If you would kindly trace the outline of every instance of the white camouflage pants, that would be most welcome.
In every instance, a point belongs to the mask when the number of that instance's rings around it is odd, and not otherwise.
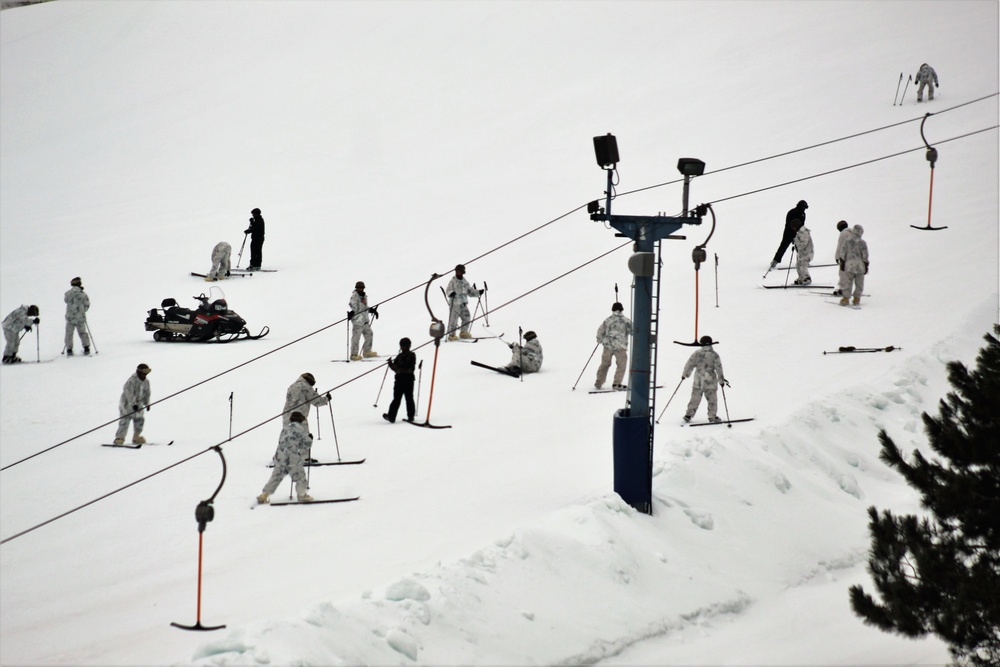
[[[456,331],[458,324],[460,318],[461,320],[461,332],[468,333],[470,329],[471,314],[467,303],[463,304],[454,303],[450,309],[448,328],[447,329],[449,336],[457,335]]]
[[[77,322],[67,321],[66,324],[64,345],[67,351],[73,350],[74,333],[77,333],[84,348],[90,348],[90,338],[86,329],[86,321]]]
[[[278,450],[274,458],[274,466],[271,476],[263,488],[263,494],[273,495],[284,478],[290,474],[292,480],[296,486],[297,497],[303,497],[308,491],[307,477],[304,469],[302,456],[297,453]]]
[[[860,300],[864,289],[865,275],[864,271],[858,272],[854,272],[842,271],[839,285],[841,292],[841,296],[845,298],[852,296],[856,299]],[[853,283],[853,292],[851,291]]]
[[[685,416],[689,418],[693,417],[699,406],[703,395],[707,400],[709,421],[717,417],[717,388],[714,382],[711,386],[704,389],[696,385],[693,387],[691,397],[686,410]]]
[[[141,434],[144,427],[144,419],[145,409],[133,413],[125,414],[120,417],[116,434],[116,439],[124,439],[127,433],[130,421],[133,425],[133,438]]]
[[[357,356],[362,336],[365,340],[361,349],[363,353],[371,352],[372,347],[373,331],[368,321],[361,325],[355,324],[352,323],[351,356]]]

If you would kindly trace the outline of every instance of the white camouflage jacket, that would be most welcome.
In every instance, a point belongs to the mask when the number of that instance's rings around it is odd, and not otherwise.
[[[685,379],[694,373],[694,387],[702,389],[713,389],[725,379],[720,357],[710,345],[694,352],[689,359],[684,368],[682,375]]]
[[[596,338],[598,343],[609,348],[613,351],[624,350],[628,348],[629,338],[632,332],[632,323],[630,319],[624,316],[622,312],[616,312],[606,318],[597,330]]]
[[[65,317],[66,321],[74,323],[81,324],[85,321],[87,312],[90,306],[90,302],[89,297],[80,286],[73,286],[64,294],[64,301],[67,305]]]

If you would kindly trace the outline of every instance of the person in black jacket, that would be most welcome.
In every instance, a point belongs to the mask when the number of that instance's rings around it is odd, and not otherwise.
[[[244,233],[251,235],[251,240],[250,249],[251,255],[249,267],[250,270],[260,269],[262,264],[262,249],[265,237],[265,222],[261,215],[260,208],[254,208],[251,212],[252,216],[249,221],[250,225]]]
[[[804,226],[806,218],[805,209],[809,208],[806,201],[800,200],[794,208],[788,211],[781,242],[773,258],[770,269],[774,269],[782,260],[784,253],[792,242],[797,232],[794,222],[799,219]]]
[[[413,422],[415,415],[415,404],[413,394],[415,380],[416,358],[415,354],[410,350],[411,342],[409,338],[404,337],[399,341],[400,352],[395,358],[391,358],[387,363],[389,368],[394,371],[395,375],[393,390],[393,398],[388,411],[382,415],[387,422],[394,423],[402,400],[405,398],[407,416],[406,421]]]

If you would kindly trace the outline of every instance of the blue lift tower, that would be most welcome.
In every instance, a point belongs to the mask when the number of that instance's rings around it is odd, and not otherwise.
[[[608,224],[620,235],[634,240],[633,254],[628,261],[628,267],[635,277],[633,291],[633,328],[626,408],[615,411],[613,430],[614,490],[631,506],[643,513],[652,514],[652,465],[654,433],[657,333],[659,316],[660,256],[660,241],[664,239],[682,240],[687,237],[673,235],[685,225],[700,225],[703,207],[692,213],[687,209],[690,178],[704,174],[704,162],[693,158],[680,158],[677,168],[684,177],[683,212],[681,218],[658,214],[654,216],[612,215],[611,210],[614,171],[619,160],[616,138],[610,134],[594,137],[595,153],[599,166],[607,171],[607,189],[604,209],[600,208],[599,201],[592,201],[588,207],[591,219]]]

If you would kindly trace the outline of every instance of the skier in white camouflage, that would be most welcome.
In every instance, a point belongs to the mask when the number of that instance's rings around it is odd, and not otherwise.
[[[543,354],[541,345],[534,331],[529,331],[524,334],[524,345],[516,343],[508,345],[512,351],[511,361],[503,369],[513,374],[520,375],[539,371],[543,361]]]
[[[257,499],[258,504],[266,504],[286,476],[290,475],[296,487],[297,500],[305,502],[314,500],[308,493],[308,481],[304,466],[312,444],[312,437],[307,428],[304,416],[299,412],[292,412],[288,421],[281,430],[278,447],[273,459],[274,464],[272,474]]]
[[[849,229],[849,225],[846,221],[842,220],[837,223],[836,227],[838,231],[838,238],[834,258],[836,262],[840,254],[844,244],[851,233]],[[838,286],[832,294],[835,296],[841,296],[842,292],[839,286],[843,278],[843,270],[838,269]]]
[[[354,361],[379,356],[372,350],[373,332],[370,323],[370,317],[378,318],[377,306],[369,307],[364,282],[358,280],[349,300],[349,311],[348,315],[352,324],[352,330],[350,360]],[[364,340],[363,346],[361,342],[362,336]]]
[[[612,314],[604,320],[597,331],[596,337],[599,344],[603,345],[603,350],[601,362],[598,368],[595,383],[595,389],[602,389],[613,359],[616,365],[612,388],[618,390],[622,390],[626,388],[623,381],[627,368],[629,338],[632,333],[632,321],[623,314],[624,307],[621,303],[617,302],[612,305]]]
[[[119,403],[119,409],[120,417],[114,444],[119,445],[124,444],[130,422],[133,426],[133,433],[132,444],[142,445],[147,441],[141,434],[144,428],[144,414],[149,408],[151,396],[150,384],[146,378],[151,371],[150,367],[142,363],[137,366],[135,374],[131,375],[125,383]]]
[[[814,248],[810,230],[804,226],[804,222],[798,219],[794,224],[796,231],[793,242],[796,253],[796,260],[797,278],[793,284],[806,285],[811,284],[811,276],[808,267],[814,256]]]
[[[206,276],[204,281],[214,281],[221,280],[230,276],[232,246],[228,243],[223,241],[216,244],[213,249],[211,257],[212,259],[212,268]]]
[[[868,272],[869,266],[869,256],[867,244],[862,238],[864,230],[861,225],[854,225],[850,230],[850,235],[846,238],[837,258],[841,273],[840,284],[841,296],[840,305],[847,306],[849,301],[849,297],[853,296],[852,302],[854,306],[859,306],[865,282],[865,276]]]
[[[82,345],[84,354],[88,355],[90,351],[90,338],[87,331],[86,314],[90,306],[89,296],[83,290],[81,278],[77,277],[71,280],[71,287],[64,295],[64,301],[67,305],[65,314],[66,324],[64,345],[66,356],[73,356],[74,334],[78,334]]]
[[[724,376],[720,356],[713,350],[713,339],[708,335],[700,337],[699,342],[701,348],[692,354],[685,366],[682,375],[682,381],[693,374],[694,378],[691,397],[684,416],[684,422],[690,422],[697,410],[703,396],[707,399],[709,422],[721,422],[717,414],[718,403],[717,398],[717,391],[719,387],[729,385]]]
[[[923,94],[925,87],[928,88],[928,101],[934,100],[934,91],[939,85],[938,78],[936,72],[930,65],[923,63],[914,77],[914,83],[918,86],[917,93],[917,103],[922,102]]]
[[[469,297],[480,298],[485,290],[478,290],[470,285],[465,278],[465,266],[459,263],[455,268],[455,276],[449,281],[446,291],[449,306],[448,341],[455,341],[460,338],[467,339],[472,338],[470,331],[471,325],[471,314],[468,307]],[[461,323],[461,328],[459,333],[459,319]]]
[[[20,363],[21,359],[17,355],[20,343],[21,331],[31,331],[31,326],[39,324],[39,308],[35,305],[22,305],[7,315],[2,323],[5,340],[5,346],[1,363],[7,364]]]
[[[302,414],[308,431],[308,418],[311,404],[320,407],[328,404],[331,398],[329,392],[321,396],[314,387],[316,380],[310,372],[302,373],[287,389],[283,413],[283,424],[289,423],[292,412],[298,412]]]

